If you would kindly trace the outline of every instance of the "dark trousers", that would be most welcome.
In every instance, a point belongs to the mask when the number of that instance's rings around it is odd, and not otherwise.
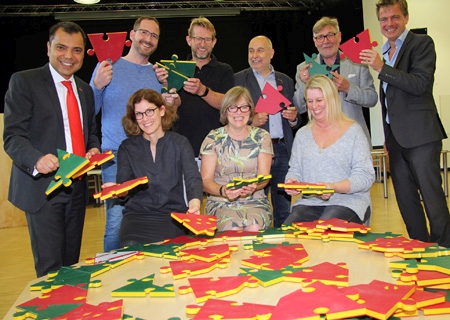
[[[397,202],[408,232],[410,238],[427,242],[437,242],[440,246],[450,247],[450,218],[445,195],[442,188],[442,179],[440,169],[440,155],[442,147],[442,141],[438,141],[411,148],[404,148],[399,145],[392,133],[387,135],[386,144],[389,153],[390,169]],[[425,208],[426,218],[421,201],[420,194]],[[428,231],[426,217],[428,218],[430,232]]]
[[[45,276],[51,271],[59,270],[63,266],[68,266],[77,263],[79,259],[84,221],[87,202],[87,185],[86,176],[82,180],[74,179],[70,187],[61,186],[50,194],[48,202],[38,211],[34,213],[26,213],[31,244],[37,277]]]
[[[272,177],[265,192],[268,192],[268,188],[270,187],[274,219],[274,227],[279,228],[290,213],[291,201],[291,197],[282,189],[278,188],[278,183],[285,183],[285,177],[288,171],[289,158],[287,148],[285,142],[281,142],[273,144],[274,151],[274,155],[271,170]]]

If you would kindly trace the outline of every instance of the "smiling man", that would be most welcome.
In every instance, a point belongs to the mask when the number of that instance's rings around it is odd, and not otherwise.
[[[90,84],[94,91],[96,114],[101,111],[102,147],[103,151],[111,150],[116,157],[102,165],[102,182],[116,182],[117,164],[117,153],[120,143],[127,137],[122,127],[122,118],[125,113],[128,98],[136,91],[142,88],[150,88],[160,93],[163,85],[167,85],[167,71],[163,68],[158,68],[149,62],[150,55],[157,49],[160,36],[159,22],[156,18],[146,16],[137,18],[129,35],[132,43],[128,54],[114,62],[104,61],[98,63],[93,73]],[[106,199],[106,222],[104,238],[104,252],[119,248],[119,231],[122,218],[123,204],[117,199]],[[178,96],[174,94],[162,94],[169,105],[176,105],[180,103]]]
[[[192,20],[185,40],[191,49],[191,53],[187,59],[197,62],[194,77],[186,80],[182,89],[179,93],[182,102],[178,109],[179,118],[173,127],[175,131],[187,137],[193,148],[197,161],[203,140],[211,130],[221,126],[219,119],[220,118],[219,111],[224,94],[233,86],[233,71],[230,65],[222,62],[218,61],[212,52],[217,41],[215,26],[206,17],[199,17]]]
[[[385,144],[389,157],[390,169],[397,202],[409,235],[413,239],[429,242],[437,242],[440,246],[450,247],[450,218],[446,198],[443,190],[440,166],[440,155],[442,148],[442,140],[447,137],[438,114],[433,95],[434,75],[436,67],[436,53],[433,40],[427,35],[417,35],[405,28],[409,20],[407,0],[380,0],[375,6],[382,34],[388,39],[382,47],[383,57],[373,50],[363,50],[360,56],[363,61],[377,72],[380,83],[380,100],[382,108]]]
[[[287,108],[273,115],[270,115],[264,112],[255,113],[252,120],[252,125],[266,129],[270,134],[273,143],[274,155],[271,170],[272,177],[265,192],[268,193],[270,187],[274,219],[274,227],[280,227],[290,213],[291,199],[285,192],[277,187],[278,183],[284,183],[293,142],[293,128],[298,125],[297,110],[296,106],[288,106]],[[292,79],[283,73],[275,71],[270,61],[273,57],[275,52],[273,48],[271,40],[265,36],[256,36],[249,42],[248,49],[248,62],[250,67],[235,74],[234,79],[235,85],[239,85],[248,89],[255,104],[256,104],[266,83],[268,83],[275,88],[282,87],[281,94],[285,96],[289,101],[292,101],[294,90],[294,84]]]
[[[333,77],[332,79],[338,90],[341,100],[343,111],[350,118],[355,120],[361,126],[367,137],[369,144],[371,144],[370,134],[363,113],[362,107],[370,108],[376,105],[378,98],[369,69],[365,65],[354,63],[349,58],[341,59],[339,48],[342,37],[337,19],[328,17],[323,17],[315,23],[312,30],[314,43],[319,52],[316,61],[321,64],[325,64],[329,66],[336,64],[341,66],[336,71],[332,72]],[[303,62],[297,66],[296,81],[296,91],[294,95],[294,104],[299,108],[299,112],[302,113],[306,111],[306,104],[304,98],[304,89],[309,76],[308,70],[311,64]]]

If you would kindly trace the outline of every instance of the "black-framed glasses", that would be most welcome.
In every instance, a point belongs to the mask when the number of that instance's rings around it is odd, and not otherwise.
[[[236,113],[239,109],[242,113],[246,113],[250,111],[250,106],[248,105],[244,105],[240,106],[231,106],[227,108],[228,111],[232,113]]]
[[[212,43],[214,39],[213,38],[205,37],[198,37],[192,36],[194,37],[191,37],[194,41],[196,44],[200,44],[203,40],[206,44],[210,44]]]
[[[158,109],[157,107],[152,109],[150,108],[146,110],[144,111],[146,112],[135,112],[135,119],[138,120],[142,120],[144,116],[144,114],[148,117],[150,117],[154,115],[156,109]]]
[[[139,32],[142,35],[146,37],[150,37],[156,39],[154,40],[159,40],[159,35],[156,34],[144,29],[136,29],[135,31]]]
[[[327,40],[332,41],[336,35],[337,33],[338,32],[332,33],[334,32],[330,32],[325,35],[319,35],[314,37],[315,40],[319,43],[321,43],[325,41],[325,39],[329,39]]]

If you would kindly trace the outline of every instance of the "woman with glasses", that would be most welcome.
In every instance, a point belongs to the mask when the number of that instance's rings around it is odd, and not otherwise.
[[[268,180],[239,187],[227,187],[233,180],[233,178],[248,179],[254,178],[260,175],[269,176],[270,172],[273,154],[273,148],[271,138],[267,131],[258,127],[251,126],[251,120],[255,112],[253,102],[247,89],[238,85],[230,89],[225,95],[221,105],[220,114],[220,122],[225,126],[211,130],[203,142],[200,150],[201,160],[201,173],[203,181],[204,190],[208,195],[206,205],[206,214],[217,217],[217,231],[234,230],[256,231],[270,227],[272,220],[272,213],[270,204],[264,192],[264,188],[267,184]]]
[[[123,127],[128,137],[121,144],[118,151],[118,164],[117,183],[121,183],[144,176],[148,177],[148,184],[139,186],[126,193],[120,195],[124,203],[123,217],[120,230],[120,243],[121,247],[140,243],[148,243],[160,241],[186,234],[184,228],[170,217],[172,212],[185,212],[199,214],[203,190],[201,178],[191,145],[185,137],[169,130],[177,117],[176,112],[172,107],[167,106],[165,99],[156,91],[149,89],[140,89],[129,97],[126,108],[126,113],[122,120]],[[184,195],[184,183],[186,187],[187,206]],[[115,184],[105,183],[103,187]]]

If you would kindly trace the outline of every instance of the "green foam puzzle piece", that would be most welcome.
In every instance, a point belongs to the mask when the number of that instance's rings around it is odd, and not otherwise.
[[[112,291],[111,294],[114,297],[145,297],[147,294],[151,297],[175,297],[174,284],[166,284],[163,286],[158,286],[153,284],[154,274],[148,276],[141,279],[129,279],[128,284]]]

